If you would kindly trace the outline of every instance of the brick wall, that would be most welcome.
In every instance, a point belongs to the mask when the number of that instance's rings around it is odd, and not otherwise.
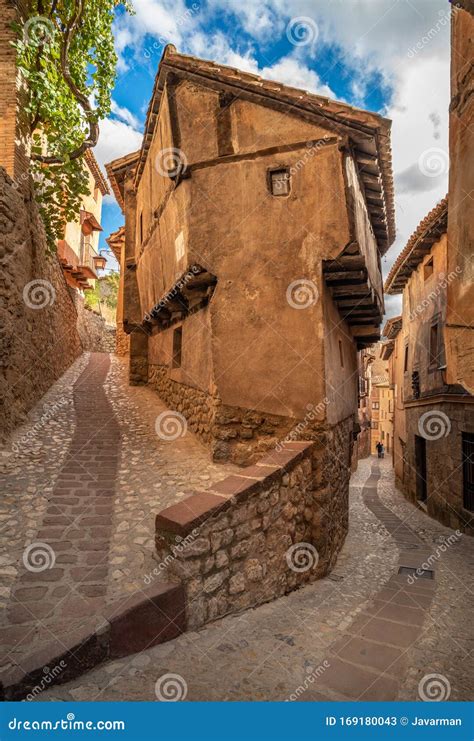
[[[25,6],[24,0],[0,0],[0,163],[15,180],[18,186],[27,187],[28,160],[24,143],[24,134],[19,116],[22,106],[21,80],[16,68],[16,53],[10,42],[15,39],[15,33],[11,26],[13,22],[18,20]]]
[[[237,612],[276,598],[325,575],[334,565],[347,533],[347,488],[344,480],[337,484],[340,474],[338,461],[331,469],[319,443],[310,441],[292,441],[261,459],[257,464],[246,468],[216,484],[209,491],[197,493],[160,513],[156,520],[157,567],[147,578],[149,584],[154,578],[177,580],[185,586],[187,629],[194,629],[225,614]],[[346,431],[342,429],[337,433],[343,437]]]

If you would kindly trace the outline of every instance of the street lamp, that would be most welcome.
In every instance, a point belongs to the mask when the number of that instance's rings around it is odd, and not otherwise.
[[[102,254],[103,250],[101,250],[98,255],[93,256],[94,267],[99,270],[103,270],[105,267],[107,261],[105,256]]]

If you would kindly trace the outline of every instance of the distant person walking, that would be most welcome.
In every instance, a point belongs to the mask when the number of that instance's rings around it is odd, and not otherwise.
[[[380,450],[379,457],[383,459],[384,458],[384,454],[385,450],[383,443],[380,443]]]
[[[379,440],[376,445],[377,455],[378,453],[378,458],[382,458],[383,456],[383,446],[381,442]]]

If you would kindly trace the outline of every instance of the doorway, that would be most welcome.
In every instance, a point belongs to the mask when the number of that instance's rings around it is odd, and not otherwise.
[[[418,500],[422,502],[426,502],[427,498],[426,463],[426,439],[418,435],[415,435],[415,456],[416,478],[416,495]]]

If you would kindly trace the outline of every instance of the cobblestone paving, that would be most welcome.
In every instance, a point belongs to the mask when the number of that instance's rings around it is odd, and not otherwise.
[[[432,673],[442,675],[437,686],[454,701],[472,698],[472,680],[468,671],[472,654],[471,618],[473,541],[465,536],[448,541],[454,532],[440,525],[406,502],[394,486],[389,460],[380,461],[381,477],[370,474],[374,459],[362,460],[351,480],[350,532],[331,576],[290,595],[237,616],[229,616],[200,630],[123,660],[109,662],[73,682],[42,693],[41,700],[156,700],[155,683],[169,673],[180,675],[187,689],[186,700],[304,700],[355,699],[371,688],[368,696],[419,701],[419,682]],[[428,567],[436,571],[435,587],[419,577],[410,595],[415,598],[411,623],[393,612],[375,616],[386,608],[407,613],[411,606],[403,603],[407,588],[406,577],[396,576],[400,564],[408,565],[410,556],[416,564],[429,558]],[[391,635],[375,635],[376,624],[366,636],[360,634],[368,620],[383,620],[383,631],[389,622]],[[349,662],[353,675],[349,683],[342,681]],[[378,649],[362,657],[373,642]],[[393,646],[394,635],[403,646]],[[359,687],[352,685],[359,676]],[[353,636],[359,632],[358,645]]]
[[[0,619],[1,672],[48,642],[63,646],[62,637],[92,619],[100,625],[103,605],[115,598],[143,588],[146,574],[156,565],[153,560],[154,519],[157,512],[195,488],[205,488],[234,470],[233,466],[211,464],[208,451],[187,432],[171,443],[158,437],[154,420],[167,409],[150,389],[128,387],[124,362],[106,354],[86,354],[77,361],[32,411],[27,421],[2,450],[2,477],[5,494],[0,516],[1,538],[0,562],[2,615]],[[53,568],[41,569],[45,562]]]

